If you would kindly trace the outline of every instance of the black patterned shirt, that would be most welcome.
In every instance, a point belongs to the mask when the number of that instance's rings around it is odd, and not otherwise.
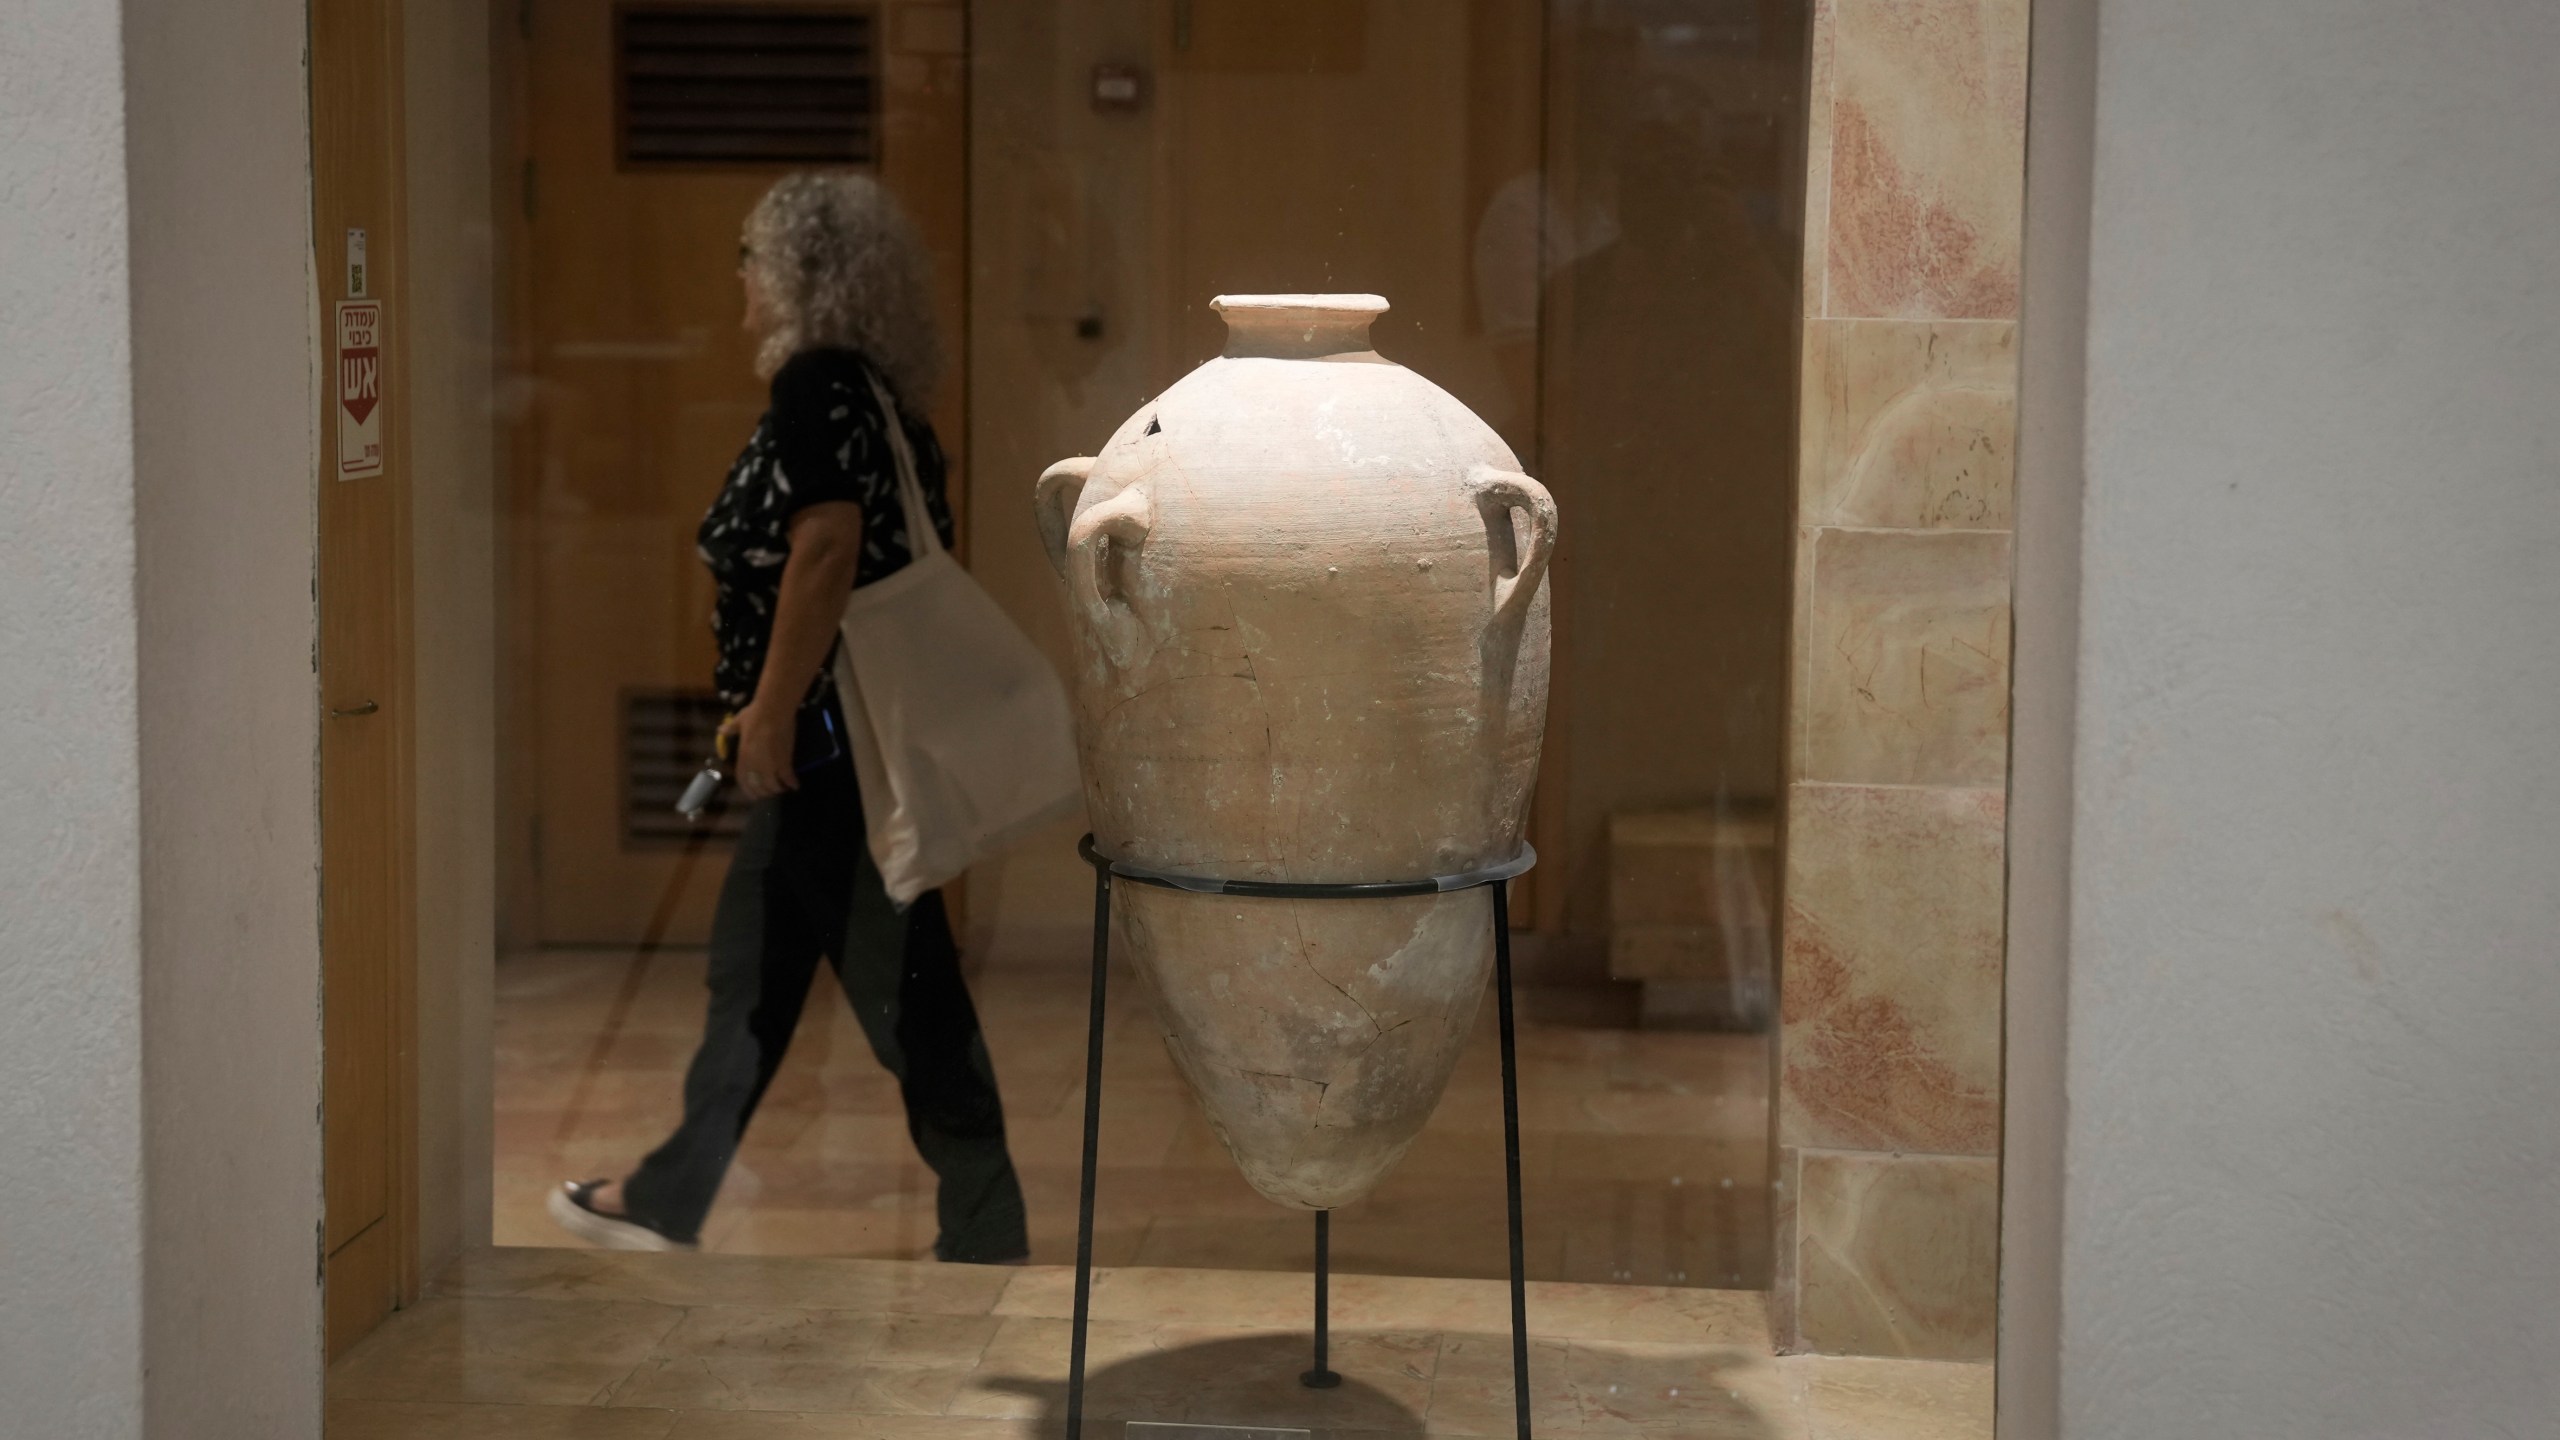
[[[766,653],[789,544],[789,523],[802,508],[826,501],[848,501],[862,507],[862,543],[854,583],[857,589],[898,571],[912,559],[893,452],[863,358],[849,349],[815,349],[793,356],[772,379],[768,407],[700,525],[697,549],[717,585],[713,627],[720,648],[713,681],[724,703],[736,709],[752,701]],[[946,495],[945,460],[929,423],[898,408],[929,512],[946,548],[954,543],[954,526]],[[834,693],[831,650],[802,704],[822,704]]]

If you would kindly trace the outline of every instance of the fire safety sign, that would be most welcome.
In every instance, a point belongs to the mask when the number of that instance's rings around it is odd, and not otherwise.
[[[343,301],[336,305],[337,477],[344,480],[380,476],[384,468],[382,392],[382,303],[378,300]]]

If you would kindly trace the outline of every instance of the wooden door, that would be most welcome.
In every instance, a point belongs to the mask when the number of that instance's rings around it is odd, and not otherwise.
[[[710,583],[693,549],[696,525],[766,403],[742,330],[735,253],[745,212],[792,163],[773,158],[672,160],[624,142],[617,106],[632,96],[631,77],[682,65],[772,73],[780,104],[841,108],[870,71],[876,160],[866,166],[904,202],[933,251],[944,340],[955,361],[933,419],[953,462],[953,503],[963,504],[962,324],[965,271],[965,9],[957,3],[840,4],[821,0],[697,0],[684,4],[618,4],[613,0],[523,0],[516,39],[518,192],[511,246],[511,350],[519,364],[509,477],[513,772],[531,912],[512,928],[544,944],[632,944],[659,922],[669,943],[700,942],[723,866],[689,859],[664,793],[700,760],[712,662]],[[794,25],[822,25],[820,40],[795,43]],[[788,91],[813,78],[834,91]]]
[[[1168,140],[1166,279],[1177,375],[1222,349],[1225,329],[1207,304],[1218,292],[1365,292],[1385,295],[1393,309],[1373,330],[1381,352],[1433,379],[1493,425],[1528,464],[1536,458],[1536,272],[1524,273],[1525,295],[1480,258],[1507,242],[1511,204],[1536,178],[1540,152],[1541,5],[1535,0],[1305,0],[1282,6],[1243,0],[1174,0],[1164,133]]]
[[[371,1329],[414,1285],[407,992],[411,979],[408,588],[404,393],[399,336],[404,312],[398,0],[314,0],[310,8],[315,248],[322,317],[322,466],[318,477],[323,965],[324,1276],[328,1351],[333,1356]]]

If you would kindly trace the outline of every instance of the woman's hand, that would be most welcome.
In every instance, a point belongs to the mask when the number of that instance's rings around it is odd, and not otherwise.
[[[734,742],[733,773],[741,791],[750,802],[759,802],[798,787],[798,777],[793,767],[796,736],[794,708],[770,703],[761,697],[724,722],[720,733]]]
[[[798,708],[835,638],[836,627],[852,585],[859,554],[862,515],[858,506],[845,502],[825,502],[809,506],[794,517],[789,531],[792,547],[782,578],[761,677],[753,701],[724,723],[721,733],[735,742],[731,771],[743,796],[754,803],[800,788],[794,765]]]
[[[862,518],[858,505],[839,501],[811,504],[792,518],[789,533],[791,548],[781,580],[764,663],[755,697],[723,730],[737,736],[737,757],[733,772],[749,801],[761,801],[799,786],[793,766],[797,711],[832,646],[857,572]]]

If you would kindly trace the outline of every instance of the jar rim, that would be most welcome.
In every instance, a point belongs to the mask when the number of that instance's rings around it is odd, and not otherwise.
[[[1369,327],[1391,307],[1383,297],[1371,294],[1241,294],[1215,296],[1210,307],[1228,323],[1228,357],[1307,358],[1370,349]]]

